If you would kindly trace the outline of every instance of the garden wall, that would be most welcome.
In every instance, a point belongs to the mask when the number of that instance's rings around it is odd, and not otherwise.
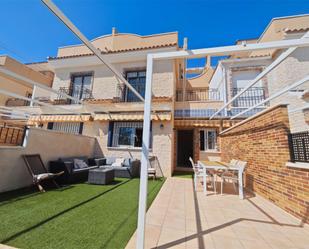
[[[287,168],[286,163],[290,160],[289,143],[288,144],[289,122],[287,105],[277,105],[266,110],[246,120],[241,122],[233,127],[224,131],[220,134],[221,140],[221,155],[223,161],[228,161],[234,158],[249,162],[245,172],[245,187],[261,195],[293,215],[304,220],[308,217],[309,201],[309,169]]]
[[[65,133],[37,128],[29,128],[26,140],[26,147],[20,146],[0,146],[0,192],[12,190],[28,186],[32,184],[32,178],[27,170],[26,166],[22,158],[22,154],[40,154],[45,165],[47,168],[49,160],[55,160],[60,157],[81,156],[93,156],[95,148],[95,138],[79,135]]]

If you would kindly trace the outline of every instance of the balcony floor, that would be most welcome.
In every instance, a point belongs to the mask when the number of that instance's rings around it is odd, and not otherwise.
[[[240,200],[233,190],[232,186],[226,186],[224,195],[214,195],[211,191],[207,197],[203,194],[201,185],[197,192],[193,191],[192,180],[174,177],[167,180],[147,213],[146,230],[146,244],[145,248],[161,248],[220,249],[245,249],[285,249],[308,248],[309,242],[309,227],[288,214],[284,211],[270,202],[258,196],[251,196],[247,195],[245,200]],[[136,234],[134,234],[126,247],[128,249],[135,248]],[[221,189],[218,185],[217,189]]]

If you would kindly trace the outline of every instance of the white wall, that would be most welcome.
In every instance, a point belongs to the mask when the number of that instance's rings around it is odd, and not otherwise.
[[[252,69],[254,70],[239,71],[233,72],[232,75],[232,87],[235,88],[245,88],[250,82],[252,80],[256,78],[256,76],[260,74],[260,70],[256,70]],[[256,87],[262,87],[263,85],[262,80],[260,80],[253,86]]]
[[[119,82],[112,72],[104,65],[76,67],[66,68],[59,68],[55,70],[55,75],[53,84],[53,88],[58,91],[60,87],[69,87],[71,79],[71,74],[85,72],[93,72],[94,74],[92,89],[93,97],[97,99],[110,99],[117,96],[117,86]],[[175,79],[174,68],[174,64],[172,60],[166,60],[162,61],[157,61],[154,63],[153,76],[153,94],[156,96],[164,96],[171,97],[173,94],[174,83]],[[113,65],[119,72],[123,74],[127,71],[133,70],[146,69],[146,59],[141,61],[130,62],[124,63],[117,63]]]
[[[226,94],[225,93],[225,86],[226,82],[225,69],[222,63],[219,63],[211,80],[209,84],[209,88],[216,89],[220,92],[220,99],[223,100]]]
[[[28,186],[32,184],[32,179],[21,156],[24,154],[40,154],[45,165],[47,168],[49,160],[56,160],[60,157],[81,156],[93,156],[95,148],[95,138],[90,137],[59,132],[36,128],[31,128],[27,137],[27,143],[25,147],[0,147],[0,192],[8,191]]]

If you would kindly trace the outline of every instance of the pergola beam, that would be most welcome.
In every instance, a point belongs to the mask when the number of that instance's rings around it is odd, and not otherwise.
[[[121,73],[119,73],[115,67],[104,59],[101,53],[101,51],[96,48],[79,30],[64,14],[51,0],[41,0],[50,10],[53,14],[59,18],[82,42],[82,43],[90,49],[104,65],[110,69],[120,81],[124,83],[140,100],[144,102],[144,99],[135,89],[123,76]]]
[[[14,115],[28,117],[29,115],[30,114],[26,114],[12,111],[8,110],[0,110],[0,113],[6,113]]]
[[[296,82],[291,85],[290,85],[286,87],[280,91],[272,95],[268,98],[245,110],[230,118],[233,119],[234,119],[257,107],[266,103],[282,95],[290,90],[291,90],[309,81],[309,75],[307,75],[307,76]]]
[[[27,120],[27,118],[23,116],[15,115],[6,114],[0,113],[0,116],[4,117],[8,117],[12,118],[16,119],[14,118],[18,119]],[[6,121],[4,120],[3,120],[4,122]]]
[[[235,45],[201,49],[166,52],[153,53],[152,55],[154,60],[171,59],[186,58],[190,59],[191,58],[199,58],[207,56],[220,56],[229,55],[240,52],[246,52],[273,49],[284,49],[292,47],[305,47],[309,46],[309,38],[304,39],[295,39],[275,41],[262,43],[249,44]]]
[[[2,109],[16,112],[17,113],[29,114],[33,114],[33,113],[26,111],[22,110],[18,110],[14,108],[5,106],[0,106],[0,109]]]
[[[82,114],[79,112],[74,110],[70,110],[59,106],[57,106],[47,103],[37,100],[23,96],[20,95],[6,90],[0,89],[0,94],[6,95],[11,97],[20,99],[31,102],[44,106],[54,108],[52,109],[57,109],[62,111],[64,110],[68,112],[68,111],[72,113],[72,112],[78,114]]]

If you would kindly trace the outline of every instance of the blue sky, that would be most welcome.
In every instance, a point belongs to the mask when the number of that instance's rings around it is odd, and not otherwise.
[[[254,38],[259,36],[273,17],[301,14],[309,13],[309,0],[211,0],[163,0],[154,0],[150,1],[142,0],[53,0],[89,39],[111,32],[112,27],[117,27],[119,32],[140,34],[145,35],[163,32],[178,31],[181,44],[184,37],[188,37],[189,48],[200,48],[234,44],[237,39]],[[39,0],[0,0],[1,13],[0,18],[0,54],[8,54],[23,62],[45,61],[46,57],[56,55],[57,47],[67,45],[80,43],[63,24],[59,22]]]

